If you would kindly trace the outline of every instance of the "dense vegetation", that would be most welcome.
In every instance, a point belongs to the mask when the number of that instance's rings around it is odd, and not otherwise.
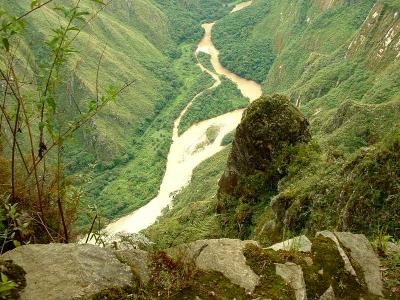
[[[204,33],[198,23],[205,20],[213,20],[227,13],[232,7],[232,1],[188,1],[184,3],[180,1],[155,1],[154,5],[159,7],[159,12],[167,18],[168,31],[174,44],[168,49],[164,49],[164,45],[158,45],[172,60],[168,57],[171,68],[163,69],[156,65],[151,71],[166,76],[165,88],[170,87],[168,97],[160,97],[152,113],[145,114],[145,118],[136,127],[134,132],[127,140],[131,142],[125,149],[125,153],[118,158],[105,168],[100,165],[90,164],[91,169],[86,171],[85,191],[83,205],[95,205],[107,219],[113,219],[129,212],[143,205],[156,196],[165,168],[166,160],[171,140],[173,122],[185,105],[197,94],[206,88],[210,87],[213,81],[209,75],[200,71],[193,56],[195,44]],[[236,97],[234,103],[229,102],[223,105],[221,109],[230,110],[232,106],[237,107],[239,101]],[[90,219],[82,215],[79,224],[88,224]],[[151,19],[146,19],[147,25],[145,32],[155,24]],[[205,117],[201,113],[196,120],[200,120]]]
[[[219,21],[215,27],[212,33],[213,40],[216,46],[220,51],[220,59],[222,64],[230,70],[244,78],[251,79],[260,83],[264,81],[273,62],[275,57],[275,50],[273,46],[273,40],[267,35],[263,34],[253,35],[258,20],[265,16],[269,9],[269,5],[267,1],[263,3],[257,1],[251,9],[247,8],[243,10],[228,16]]]
[[[383,141],[369,148],[360,150],[353,156],[346,157],[342,152],[325,152],[314,146],[304,148],[297,155],[296,160],[292,163],[288,177],[281,184],[280,189],[281,193],[274,199],[272,207],[275,213],[278,224],[295,234],[302,232],[313,233],[323,228],[336,228],[343,231],[361,232],[372,236],[382,230],[387,234],[398,239],[400,235],[399,227],[400,207],[399,203],[400,195],[399,183],[400,177],[400,162],[399,158],[400,140],[400,132],[398,128],[384,135]],[[262,222],[267,222],[268,216]]]
[[[244,10],[223,19],[216,24],[213,34],[216,46],[220,51],[222,63],[235,72],[247,78],[260,82],[265,82],[267,94],[276,91],[285,92],[303,72],[304,67],[311,54],[326,54],[334,52],[341,45],[349,39],[359,27],[375,1],[375,0],[346,2],[341,5],[335,5],[328,10],[322,9],[324,1],[317,1],[313,3],[301,1],[275,1],[259,0]]]
[[[214,69],[211,62],[211,56],[208,54],[204,52],[198,52],[196,55],[199,62],[207,69],[213,72],[214,72]]]
[[[144,205],[157,194],[165,170],[166,160],[169,150],[172,133],[173,122],[187,103],[199,92],[213,84],[212,78],[207,74],[200,71],[193,61],[192,50],[190,44],[182,47],[183,54],[176,62],[175,67],[180,79],[185,82],[178,97],[177,97],[161,111],[156,112],[154,116],[149,116],[147,120],[148,124],[144,123],[137,129],[136,135],[129,159],[120,163],[113,168],[94,170],[95,177],[86,185],[86,195],[84,204],[95,204],[102,212],[103,216],[111,219],[127,213]],[[83,224],[90,222],[82,220]]]
[[[199,70],[192,55],[194,43],[203,35],[199,21],[220,17],[231,9],[230,1],[205,1],[201,3],[194,1],[181,2],[144,0],[131,2],[107,2],[102,8],[98,3],[81,1],[81,9],[94,13],[88,17],[87,24],[83,23],[73,29],[80,32],[72,39],[75,52],[68,53],[69,57],[63,63],[63,77],[57,91],[57,108],[64,113],[62,122],[81,114],[86,119],[89,126],[79,128],[72,139],[61,148],[63,160],[62,168],[68,176],[68,182],[76,187],[72,209],[76,209],[79,198],[78,214],[80,226],[88,226],[95,215],[99,213],[108,218],[114,218],[142,205],[156,194],[162,177],[170,142],[173,121],[184,106],[199,92],[213,83],[212,78]],[[74,7],[74,1],[63,2],[54,0],[47,3],[35,2],[32,6],[35,10],[24,19],[25,26],[18,36],[19,41],[17,55],[20,66],[27,64],[26,82],[45,67],[51,53],[46,44],[51,37],[51,31],[59,22],[68,7]],[[133,86],[121,93],[117,102],[108,101],[104,109],[88,116],[85,112],[87,106],[92,110],[94,101],[102,93],[109,93],[126,83]],[[27,1],[1,3],[1,7],[8,15],[22,15],[29,10],[31,2]],[[24,85],[24,92],[34,93],[29,85]],[[71,218],[67,224],[72,225],[74,216],[71,211]],[[6,171],[2,176],[6,182],[9,175]],[[181,21],[181,26],[176,26],[177,19]],[[2,116],[2,130],[5,121]]]
[[[398,31],[394,31],[388,39],[391,28],[397,28],[399,20],[396,13],[400,8],[400,3],[393,1],[370,1],[317,1],[311,4],[300,1],[265,1],[259,0],[241,12],[229,16],[218,22],[212,35],[221,51],[222,61],[232,55],[231,64],[224,62],[230,69],[238,71],[246,65],[242,64],[243,52],[228,53],[234,46],[248,43],[249,39],[273,41],[274,59],[271,67],[260,80],[256,66],[247,68],[251,79],[263,81],[264,93],[282,92],[289,96],[293,104],[297,104],[309,120],[313,141],[310,145],[297,149],[287,177],[280,181],[278,190],[272,194],[265,189],[257,196],[266,198],[258,207],[252,206],[252,215],[246,238],[252,238],[268,244],[289,235],[303,233],[312,234],[316,231],[327,228],[362,232],[373,238],[383,235],[398,239],[400,235],[398,227],[400,197],[398,187],[400,177],[398,161],[399,143],[400,90],[398,84]],[[178,195],[176,205],[159,223],[147,230],[153,238],[161,239],[157,231],[174,220],[172,228],[176,228],[176,232],[167,231],[173,236],[178,232],[189,241],[217,231],[213,226],[211,232],[185,236],[180,230],[189,224],[202,224],[203,214],[197,218],[193,206],[191,218],[183,218],[185,212]],[[209,206],[213,205],[216,213],[218,203],[216,197],[204,197],[195,192],[201,189],[195,181],[209,166],[205,163],[197,168],[193,176],[193,181],[182,194],[195,195]],[[238,231],[229,230],[223,225],[218,228],[227,236],[238,237]],[[216,166],[220,166],[219,159],[227,161],[227,153],[210,158]],[[251,32],[244,35],[237,34],[238,28],[247,27],[251,21]],[[243,206],[234,207],[233,217],[243,210]],[[216,192],[217,180],[206,186]],[[174,243],[163,235],[163,244]],[[216,168],[214,172],[219,172],[221,177],[224,168]],[[266,52],[260,51],[256,57],[263,57]],[[255,188],[259,190],[260,182],[255,181]],[[216,214],[213,220],[220,220],[221,215]],[[245,19],[250,14],[254,19]]]
[[[204,120],[212,118],[234,110],[246,107],[248,103],[247,99],[243,97],[240,91],[234,83],[226,78],[222,78],[221,83],[218,87],[207,90],[194,100],[193,104],[183,117],[180,124],[179,132],[182,133],[188,129],[192,125]]]

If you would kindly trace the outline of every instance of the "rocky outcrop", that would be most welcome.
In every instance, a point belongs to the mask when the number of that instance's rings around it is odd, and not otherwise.
[[[346,232],[335,232],[335,234],[338,239],[340,243],[348,252],[348,254],[351,258],[361,269],[362,275],[363,273],[363,278],[370,292],[375,295],[379,296],[383,296],[382,292],[383,286],[380,269],[380,262],[373,250],[373,249],[367,238],[361,234],[354,234]]]
[[[225,172],[219,182],[217,212],[221,214],[222,225],[229,236],[245,238],[249,237],[249,229],[252,225],[252,219],[255,205],[267,201],[264,206],[269,204],[270,195],[276,192],[278,183],[287,173],[288,166],[298,145],[309,142],[311,138],[308,128],[308,121],[296,107],[292,105],[286,96],[278,95],[261,97],[250,105],[244,114],[240,124],[237,129]]]
[[[303,236],[266,248],[261,248],[257,242],[226,239],[202,240],[161,251],[148,252],[136,249],[118,251],[114,252],[89,245],[33,245],[21,247],[4,255],[2,259],[11,259],[26,270],[26,287],[22,290],[21,299],[71,299],[75,297],[82,299],[131,299],[136,296],[141,299],[187,299],[292,299],[300,300],[311,299],[329,300],[334,299],[377,299],[384,296],[379,262],[365,236],[342,232],[324,231],[309,239]],[[284,247],[302,240],[304,247]]]
[[[16,264],[24,269],[26,273],[26,287],[21,293],[20,300],[53,300],[57,299],[64,300],[96,293],[104,289],[112,287],[122,287],[131,284],[132,274],[129,267],[119,262],[112,252],[93,245],[59,244],[50,244],[46,245],[30,245],[19,247],[3,255],[1,259],[11,260]]]
[[[243,241],[231,239],[215,239],[213,240],[204,240],[198,241],[185,245],[179,246],[173,249],[168,250],[168,253],[183,257],[192,260],[199,269],[206,271],[214,271],[222,273],[226,277],[233,283],[241,287],[250,292],[253,292],[255,288],[259,283],[259,277],[254,272],[246,263],[246,259],[243,254],[243,250],[248,243],[256,245],[258,244],[253,241]]]
[[[308,128],[308,122],[299,110],[291,104],[287,97],[282,95],[274,95],[272,96],[264,96],[252,103],[245,112],[240,124],[237,128],[235,137],[229,158],[227,168],[219,184],[219,194],[227,194],[237,196],[243,196],[245,193],[245,187],[240,185],[240,177],[245,177],[261,172],[272,187],[286,174],[286,166],[290,158],[287,152],[288,147],[303,142],[308,142],[311,138]]]
[[[305,236],[304,235],[297,237],[275,244],[268,248],[277,251],[281,250],[290,251],[292,250],[302,252],[311,252],[312,245],[311,241]]]
[[[276,274],[282,277],[285,281],[294,291],[296,300],[306,300],[307,298],[306,286],[305,283],[302,268],[298,265],[294,263],[290,262],[286,262],[285,264],[281,264],[277,263],[276,266]]]

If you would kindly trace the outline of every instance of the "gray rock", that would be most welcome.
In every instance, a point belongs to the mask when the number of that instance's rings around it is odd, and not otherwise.
[[[380,270],[380,262],[367,238],[361,234],[354,234],[347,232],[335,232],[336,236],[343,247],[347,249],[352,259],[361,267],[366,284],[370,293],[379,296],[383,297],[383,285],[382,278]]]
[[[282,277],[289,286],[294,290],[295,294],[296,300],[307,300],[306,288],[302,268],[296,264],[288,262],[284,264],[276,264],[276,274]]]
[[[390,242],[388,242],[386,246],[385,254],[389,256],[392,256],[400,254],[400,246],[394,243]]]
[[[137,249],[132,249],[128,250],[121,250],[115,251],[115,254],[120,261],[130,266],[135,274],[139,277],[141,282],[145,285],[150,281],[151,271],[151,262],[150,255],[145,251]]]
[[[330,239],[336,243],[339,253],[341,256],[344,262],[345,266],[345,270],[352,275],[356,277],[357,277],[356,271],[354,269],[349,259],[344,250],[340,245],[339,241],[333,232],[329,231],[321,231],[316,234],[316,236],[322,236]]]
[[[254,291],[255,287],[259,284],[259,277],[246,263],[246,259],[243,253],[243,250],[246,244],[251,243],[258,244],[253,241],[245,241],[230,239],[216,239],[214,240],[201,240],[189,244],[176,247],[167,251],[169,253],[176,257],[177,256],[183,257],[187,260],[191,260],[195,262],[196,266],[200,269],[206,271],[216,271],[221,273],[233,283],[238,285],[250,292]]]
[[[271,249],[275,251],[283,250],[288,251],[296,251],[308,253],[311,252],[312,243],[311,242],[305,235],[303,235],[285,241],[280,243],[275,244],[267,249]]]
[[[90,295],[110,287],[121,287],[130,284],[132,278],[132,274],[129,267],[119,262],[113,253],[102,248],[92,245],[62,244],[49,244],[47,245],[30,245],[19,247],[9,252],[2,256],[3,259],[12,260],[26,271],[27,287],[21,292],[21,300],[63,300],[77,297]]]

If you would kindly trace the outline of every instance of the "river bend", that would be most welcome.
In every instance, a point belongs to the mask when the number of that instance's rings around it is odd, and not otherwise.
[[[183,116],[191,106],[193,102],[207,90],[217,88],[221,83],[220,76],[225,76],[237,85],[243,95],[248,98],[250,102],[260,97],[262,93],[261,86],[256,82],[242,78],[223,67],[219,60],[219,53],[212,42],[211,33],[213,27],[215,23],[207,23],[202,25],[205,31],[204,37],[197,46],[196,53],[203,52],[210,54],[211,58],[211,62],[214,70],[208,70],[198,61],[198,65],[202,70],[212,76],[215,82],[212,86],[196,95],[188,104],[180,114],[174,123],[172,142],[168,156],[167,161],[166,171],[161,184],[158,195],[147,204],[128,215],[123,217],[108,225],[105,230],[107,234],[113,235],[121,232],[136,233],[152,225],[162,213],[163,209],[172,204],[174,196],[186,186],[190,182],[194,168],[207,159],[219,152],[224,148],[221,144],[223,137],[235,129],[240,122],[244,110],[238,110],[230,112],[208,120],[203,121],[192,126],[180,136],[178,134],[178,129]],[[210,127],[218,128],[218,137],[211,143],[207,145],[207,137],[206,132]],[[252,1],[245,1],[235,6],[231,13],[234,13],[252,4]]]

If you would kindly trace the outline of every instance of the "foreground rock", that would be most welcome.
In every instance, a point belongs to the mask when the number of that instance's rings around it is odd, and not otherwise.
[[[120,263],[112,253],[104,249],[93,245],[59,244],[51,244],[47,245],[29,245],[20,247],[3,255],[2,259],[11,260],[24,269],[26,273],[26,283],[27,285],[20,295],[20,299],[33,300],[38,300],[57,299],[64,300],[96,293],[104,289],[117,286],[121,287],[131,284],[132,274],[128,266]]]
[[[284,279],[286,283],[292,287],[294,291],[296,300],[306,300],[307,298],[306,285],[304,279],[302,268],[294,263],[288,262],[284,264],[276,264],[276,274],[280,276]]]
[[[302,236],[296,237],[285,241],[280,243],[275,244],[269,248],[276,251],[282,250],[289,251],[293,250],[301,252],[311,252],[312,244],[310,240],[305,236],[304,235]]]
[[[383,299],[384,294],[379,262],[365,236],[350,233],[322,231],[313,238],[302,236],[262,249],[257,242],[227,239],[202,240],[161,251],[152,251],[148,252],[136,249],[115,251],[102,249],[92,245],[34,245],[21,247],[4,255],[2,259],[10,259],[25,269],[27,286],[22,290],[21,299],[71,299],[75,297],[82,299],[249,299],[294,299],[298,300],[315,299],[325,300],[344,299]]]
[[[205,271],[214,271],[222,273],[226,277],[233,283],[241,287],[250,292],[253,292],[255,288],[259,283],[259,276],[255,274],[253,270],[246,264],[246,259],[243,253],[245,246],[250,243],[257,246],[257,243],[253,241],[243,241],[231,239],[216,239],[214,240],[202,240],[198,241],[171,249],[168,252],[175,256],[180,256],[191,261],[193,261],[198,268]]]
[[[346,232],[335,232],[335,234],[339,240],[342,245],[347,249],[350,256],[361,268],[361,272],[368,288],[371,293],[378,296],[382,296],[383,286],[380,269],[380,262],[373,250],[373,249],[367,238],[363,235],[359,234],[353,234]]]

